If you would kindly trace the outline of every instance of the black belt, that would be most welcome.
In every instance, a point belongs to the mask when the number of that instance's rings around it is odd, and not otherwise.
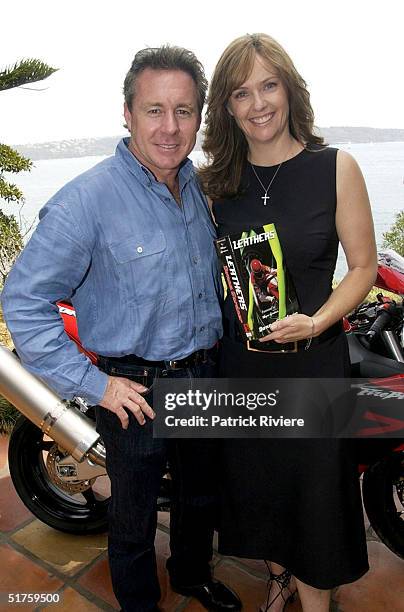
[[[162,360],[156,361],[144,359],[135,355],[127,355],[120,357],[99,356],[101,369],[103,360],[113,363],[149,367],[154,367],[166,370],[176,370],[183,369],[206,363],[208,359],[216,354],[217,349],[216,345],[209,349],[201,349],[182,359],[174,360]]]
[[[225,318],[223,323],[224,327],[224,335],[235,341],[240,342],[247,346],[249,350],[255,350],[265,352],[294,352],[303,351],[314,346],[319,345],[339,335],[343,332],[343,328],[342,321],[338,321],[323,332],[318,336],[312,338],[308,347],[308,339],[301,340],[294,342],[289,342],[285,344],[279,344],[274,348],[268,349],[264,348],[266,343],[261,343],[258,341],[254,341],[246,342],[243,337],[236,320],[235,322]]]

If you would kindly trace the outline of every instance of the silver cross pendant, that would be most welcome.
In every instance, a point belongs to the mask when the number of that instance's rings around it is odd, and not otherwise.
[[[266,206],[267,204],[267,200],[271,199],[270,198],[270,196],[265,193],[265,195],[260,198],[264,200],[263,205]]]

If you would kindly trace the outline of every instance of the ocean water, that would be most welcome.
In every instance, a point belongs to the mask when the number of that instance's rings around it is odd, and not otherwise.
[[[348,151],[355,157],[361,168],[366,182],[371,204],[378,247],[383,242],[382,234],[391,227],[396,213],[404,210],[404,142],[392,143],[357,143],[336,145]],[[18,184],[25,194],[25,203],[21,212],[27,226],[36,223],[39,210],[54,193],[68,181],[93,166],[104,158],[102,155],[78,158],[44,160],[36,161],[34,167],[30,172],[8,177],[9,179]],[[336,278],[341,278],[347,270],[342,250],[338,258],[336,273]],[[196,152],[191,155],[195,163],[203,159],[203,153]],[[6,212],[17,211],[15,207],[2,204],[1,208]]]

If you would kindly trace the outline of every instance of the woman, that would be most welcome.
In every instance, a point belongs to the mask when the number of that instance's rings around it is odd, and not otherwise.
[[[323,139],[313,134],[313,113],[305,83],[280,45],[266,34],[253,34],[236,39],[225,50],[216,67],[209,92],[204,149],[209,161],[200,174],[205,191],[213,201],[213,210],[220,237],[275,222],[286,263],[295,285],[301,312],[272,324],[270,335],[263,339],[262,352],[250,351],[240,339],[231,299],[225,302],[225,337],[223,342],[222,377],[316,377],[337,378],[349,376],[349,356],[340,318],[364,299],[376,275],[376,250],[369,202],[363,178],[355,161],[349,154],[323,145]],[[365,535],[359,487],[351,441],[334,439],[225,440],[223,452],[223,510],[219,544],[221,553],[266,560],[270,571],[270,585],[267,602],[261,609],[273,612],[284,609],[297,587],[304,612],[322,612],[329,609],[330,590],[338,585],[356,580],[368,570]],[[333,292],[331,286],[337,256],[338,242],[342,243],[349,271]],[[283,343],[298,341],[298,352],[264,352],[267,340]]]

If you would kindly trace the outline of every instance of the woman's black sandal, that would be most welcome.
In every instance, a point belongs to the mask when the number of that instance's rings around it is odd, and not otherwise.
[[[260,609],[261,612],[267,612],[281,595],[284,603],[282,610],[285,610],[287,605],[292,602],[295,598],[297,591],[291,592],[289,586],[292,575],[290,571],[286,569],[280,574],[275,574],[271,571],[270,566],[267,561],[265,561],[269,574],[267,597],[266,603]],[[271,588],[274,581],[276,582],[280,590],[271,601],[269,601]],[[287,590],[287,594],[283,592]]]

